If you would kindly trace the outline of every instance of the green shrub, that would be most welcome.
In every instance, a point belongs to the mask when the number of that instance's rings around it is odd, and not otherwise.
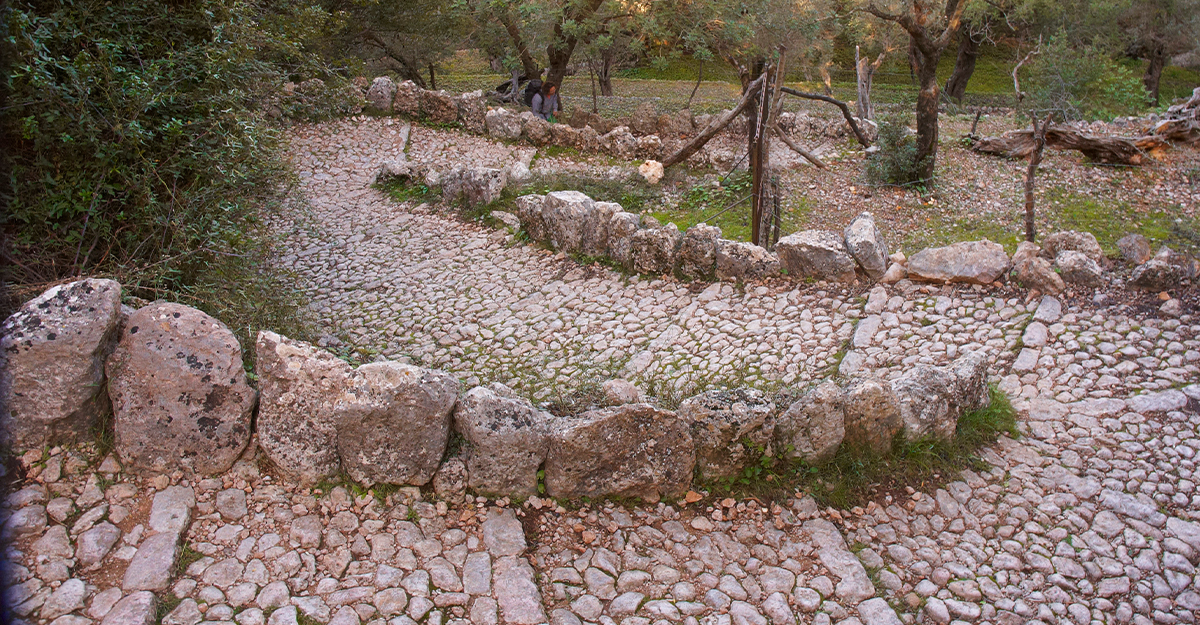
[[[1147,106],[1149,99],[1140,78],[1128,67],[1118,62],[1101,48],[1093,46],[1071,46],[1062,35],[1053,37],[1027,65],[1028,70],[1022,78],[1022,87],[1027,93],[1025,105],[1043,115],[1053,111],[1057,118],[1069,120],[1096,119],[1110,120],[1118,116],[1137,114]]]
[[[871,184],[904,186],[924,183],[925,159],[919,159],[915,135],[909,132],[903,118],[896,116],[882,116],[879,121],[879,129],[876,144],[879,150],[868,157],[865,164],[865,175]]]
[[[14,1],[5,15],[9,103],[3,122],[8,210],[3,217],[6,282],[18,285],[16,300],[30,296],[48,284],[82,275],[106,275],[123,282],[130,297],[183,301],[219,317],[245,338],[262,326],[297,318],[282,279],[272,268],[275,248],[263,224],[285,199],[289,171],[280,156],[279,135],[264,113],[284,83],[322,74],[327,69],[305,49],[305,38],[319,31],[326,14],[298,2],[255,0],[182,0],[165,4],[97,1],[55,2]]]

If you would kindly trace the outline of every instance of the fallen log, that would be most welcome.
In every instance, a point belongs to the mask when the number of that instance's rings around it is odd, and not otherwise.
[[[1139,165],[1144,163],[1147,157],[1158,159],[1169,146],[1169,142],[1164,137],[1152,135],[1137,137],[1113,137],[1089,135],[1063,126],[1053,126],[1045,132],[1045,147],[1057,150],[1076,150],[1095,161],[1103,163],[1129,165]],[[987,137],[979,140],[972,148],[980,153],[1013,158],[1027,158],[1036,150],[1037,144],[1032,129],[1007,132],[999,137]]]
[[[756,95],[763,84],[766,74],[764,73],[748,85],[742,99],[734,109],[728,111],[719,118],[711,123],[693,139],[668,158],[662,162],[664,169],[684,161],[702,147],[733,120],[744,111]]]

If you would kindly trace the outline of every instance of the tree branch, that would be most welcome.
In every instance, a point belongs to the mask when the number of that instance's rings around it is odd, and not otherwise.
[[[664,169],[686,160],[746,109],[756,96],[765,81],[766,73],[764,73],[748,85],[742,99],[734,109],[724,114],[698,134],[695,138],[663,162]]]
[[[826,165],[817,157],[796,143],[781,130],[777,125],[771,126],[771,131],[783,141],[789,147],[818,168],[825,169]]]
[[[868,141],[855,120],[846,103],[827,96],[799,91],[786,86],[781,88],[782,92],[805,99],[818,100],[830,103],[839,107],[859,142],[864,147],[870,147],[870,141]]]

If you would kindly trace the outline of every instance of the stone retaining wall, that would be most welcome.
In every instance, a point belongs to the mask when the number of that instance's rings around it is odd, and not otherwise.
[[[199,310],[157,301],[137,310],[121,310],[117,282],[88,279],[52,288],[3,323],[0,399],[5,403],[3,436],[16,452],[93,437],[98,420],[111,410],[116,436],[115,453],[127,470],[142,474],[218,475],[228,470],[250,445],[258,445],[284,478],[306,486],[343,473],[365,485],[463,483],[480,494],[526,497],[537,494],[542,469],[546,494],[559,498],[634,497],[650,501],[681,496],[691,488],[694,474],[712,480],[736,475],[762,451],[780,451],[813,464],[828,460],[845,441],[883,451],[900,431],[908,438],[953,437],[959,416],[986,403],[987,356],[982,350],[966,354],[947,367],[920,366],[889,383],[861,377],[842,387],[829,381],[803,392],[770,396],[753,389],[712,390],[684,400],[675,412],[647,403],[630,383],[616,379],[605,385],[607,404],[576,415],[554,416],[498,383],[466,389],[449,373],[395,362],[377,362],[353,367],[316,346],[263,331],[256,342],[258,392],[248,385],[239,344],[227,327]],[[32,393],[24,391],[52,365],[73,373]],[[447,444],[455,431],[465,441],[456,456],[446,459]],[[554,236],[583,246],[580,235],[555,231]],[[550,200],[552,209],[570,212],[575,206]]]

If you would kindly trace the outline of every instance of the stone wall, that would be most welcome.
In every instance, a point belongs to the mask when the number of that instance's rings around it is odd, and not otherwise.
[[[630,383],[617,379],[605,385],[607,402],[580,414],[555,416],[497,383],[468,389],[446,372],[386,360],[354,367],[317,347],[264,330],[256,341],[258,391],[251,388],[244,372],[241,349],[229,328],[201,311],[158,301],[137,310],[119,309],[120,284],[90,279],[52,288],[4,322],[3,435],[15,451],[90,439],[100,418],[111,411],[118,459],[127,470],[140,474],[218,475],[228,470],[250,445],[258,445],[283,478],[307,486],[344,473],[361,483],[464,488],[487,495],[526,497],[538,493],[540,469],[548,496],[566,498],[621,496],[653,501],[681,496],[691,488],[694,474],[711,480],[736,475],[762,451],[784,451],[811,464],[828,460],[845,441],[882,451],[902,431],[908,438],[953,437],[959,416],[986,403],[987,356],[982,352],[968,353],[947,367],[920,366],[889,383],[862,376],[843,387],[829,381],[806,390],[770,396],[753,389],[712,390],[684,400],[675,412],[645,401]],[[551,224],[549,237],[584,249],[595,241]],[[23,392],[33,381],[44,380],[47,362],[69,372],[35,393]],[[631,237],[633,251],[671,236],[667,228],[642,238]],[[455,431],[465,442],[454,457],[446,458],[449,441]],[[551,211],[572,212],[578,205],[550,198]],[[611,207],[602,211],[610,220],[621,214]],[[663,260],[640,250],[634,258]]]

